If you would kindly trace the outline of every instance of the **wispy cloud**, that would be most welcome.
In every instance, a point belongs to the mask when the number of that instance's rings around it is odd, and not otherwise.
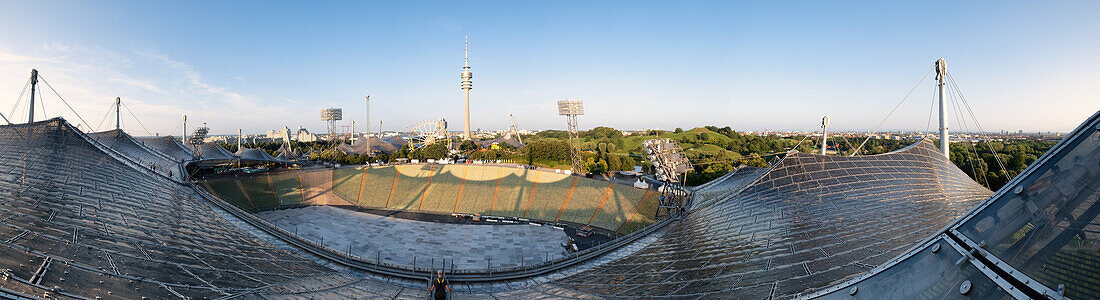
[[[133,111],[149,131],[162,134],[179,134],[181,115],[187,114],[199,122],[207,122],[223,131],[233,131],[229,128],[245,128],[251,131],[258,131],[268,127],[280,126],[279,121],[289,117],[297,104],[273,105],[266,103],[259,97],[238,92],[229,88],[208,83],[200,71],[190,65],[167,54],[152,49],[118,52],[100,48],[50,43],[31,50],[15,51],[0,45],[0,107],[8,114],[7,108],[14,105],[31,69],[35,67],[89,124],[84,126],[99,131],[111,124],[100,126],[105,111],[109,111],[115,97],[122,97],[125,105]],[[76,124],[81,122],[49,92],[45,92],[47,117],[62,116]],[[124,128],[138,135],[146,135],[145,129],[129,119],[123,122]],[[25,116],[20,116],[17,121],[25,121]]]

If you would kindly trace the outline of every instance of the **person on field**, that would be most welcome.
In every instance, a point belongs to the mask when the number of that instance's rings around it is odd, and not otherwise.
[[[443,300],[447,299],[447,292],[452,290],[450,286],[448,281],[443,277],[443,270],[437,270],[437,277],[433,279],[431,284],[428,288],[428,291],[434,291],[434,299],[439,300]]]

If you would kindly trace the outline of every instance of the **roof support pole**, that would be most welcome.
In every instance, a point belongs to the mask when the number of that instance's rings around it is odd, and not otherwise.
[[[937,91],[939,99],[940,148],[944,156],[950,159],[948,121],[946,116],[945,99],[945,87],[946,67],[945,61],[942,57],[937,60],[935,65],[937,76]]]
[[[34,122],[34,99],[36,91],[36,86],[38,79],[38,72],[36,69],[32,69],[31,74],[31,88],[29,108],[28,119],[28,123]]]
[[[826,155],[827,143],[827,127],[829,124],[829,119],[827,116],[823,117],[821,125],[822,129],[821,155]]]
[[[120,97],[116,97],[116,130],[119,130],[120,128],[120,104],[121,102]]]

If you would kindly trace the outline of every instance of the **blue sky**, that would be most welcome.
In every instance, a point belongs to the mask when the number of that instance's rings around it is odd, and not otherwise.
[[[454,129],[461,129],[462,93],[459,86],[464,35],[469,35],[474,86],[471,97],[473,128],[502,129],[512,112],[523,129],[561,129],[565,124],[552,105],[561,98],[580,98],[587,104],[581,123],[584,128],[602,125],[625,129],[692,127],[706,125],[731,126],[739,130],[781,129],[812,130],[822,115],[830,115],[833,129],[871,130],[932,66],[942,55],[986,130],[1068,131],[1100,108],[1100,32],[1100,5],[1094,2],[936,1],[911,2],[807,1],[772,3],[725,1],[702,2],[484,1],[407,2],[147,1],[0,1],[0,112],[8,116],[31,68],[37,68],[93,127],[97,128],[116,96],[121,96],[149,131],[177,135],[180,115],[187,114],[192,122],[207,122],[215,133],[235,132],[238,127],[255,134],[285,125],[323,131],[318,110],[326,106],[344,107],[346,120],[364,121],[363,96],[372,95],[372,121],[383,120],[385,130],[405,129],[419,121],[445,117]],[[885,125],[886,129],[926,129],[932,85],[928,80]],[[46,114],[78,121],[54,97],[46,95]],[[135,121],[124,121],[124,127],[138,135],[145,132]]]

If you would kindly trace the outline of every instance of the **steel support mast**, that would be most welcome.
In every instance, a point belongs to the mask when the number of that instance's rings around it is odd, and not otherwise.
[[[38,72],[36,69],[32,69],[30,81],[31,88],[29,108],[28,117],[28,123],[33,122],[34,118],[34,99],[36,91],[36,86],[38,79]]]
[[[939,101],[940,148],[944,156],[950,159],[948,121],[946,115],[945,96],[946,66],[945,60],[941,57],[936,61],[935,68],[937,76],[937,90]]]
[[[120,109],[121,101],[120,97],[116,97],[116,130],[120,130],[121,129],[120,120]]]
[[[567,121],[570,143],[570,150],[573,172],[578,173],[582,170],[582,166],[579,147],[579,128],[577,116],[584,114],[582,100],[561,100],[557,102],[558,106],[559,114],[566,117]]]
[[[826,115],[822,120],[821,125],[822,130],[821,153],[822,155],[826,155],[827,145],[827,127],[829,124],[829,119]]]

